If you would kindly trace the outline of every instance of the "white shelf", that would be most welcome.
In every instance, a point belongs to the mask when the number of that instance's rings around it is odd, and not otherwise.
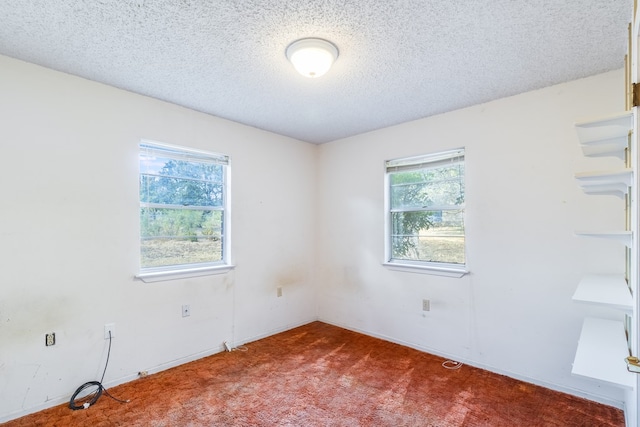
[[[632,231],[601,232],[587,232],[582,231],[574,233],[581,237],[587,237],[600,238],[612,240],[617,241],[624,244],[628,247],[631,247],[632,243]]]
[[[581,188],[585,194],[590,195],[611,195],[616,196],[622,198],[628,193],[628,187],[621,184],[604,184],[600,185],[596,185],[582,186]]]
[[[628,137],[624,136],[590,143],[580,144],[583,154],[588,157],[611,156],[617,155],[621,157],[628,145]]]
[[[623,275],[604,275],[595,274],[584,276],[580,282],[572,298],[575,301],[601,305],[625,311],[631,314],[633,309],[633,298],[626,281]]]
[[[575,177],[583,191],[587,194],[602,195],[608,194],[623,197],[626,195],[633,180],[633,174],[632,170],[627,168],[613,171],[603,171],[579,173],[575,175]]]
[[[614,155],[618,153],[622,153],[628,144],[628,137],[629,133],[633,128],[633,114],[630,110],[622,113],[595,119],[577,123],[575,125],[576,130],[584,155],[589,156],[595,156]]]
[[[623,323],[618,321],[593,318],[586,318],[584,321],[572,369],[572,374],[598,380],[616,386],[633,389],[636,381],[635,374],[627,372],[625,358],[629,355]]]

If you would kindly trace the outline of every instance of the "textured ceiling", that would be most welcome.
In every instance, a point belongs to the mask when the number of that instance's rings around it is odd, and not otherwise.
[[[13,57],[308,142],[321,143],[623,67],[627,36],[627,25],[632,16],[633,0],[357,0],[55,0],[1,0],[0,5],[0,54]],[[341,53],[333,68],[323,77],[310,80],[297,74],[284,55],[288,43],[303,37],[326,38],[337,45]]]

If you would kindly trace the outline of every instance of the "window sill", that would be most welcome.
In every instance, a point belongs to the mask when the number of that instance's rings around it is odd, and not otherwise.
[[[159,271],[153,271],[140,273],[134,277],[146,283],[152,283],[162,281],[176,280],[210,275],[225,274],[236,267],[233,265],[217,265],[215,266],[211,266],[201,267]]]
[[[449,267],[441,267],[426,265],[411,264],[395,262],[386,262],[382,264],[390,270],[415,273],[426,274],[456,278],[460,278],[469,273],[469,271],[463,268]]]

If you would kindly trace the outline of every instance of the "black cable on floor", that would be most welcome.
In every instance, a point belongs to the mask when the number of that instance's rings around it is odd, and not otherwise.
[[[100,381],[90,381],[82,385],[75,391],[70,400],[69,404],[69,408],[73,410],[86,409],[97,402],[97,401],[101,396],[103,392],[112,399],[122,403],[128,403],[130,400],[122,400],[112,396],[102,384],[105,376],[109,361],[112,341],[111,331],[109,331],[109,341],[108,352],[104,370]],[[77,402],[77,396],[87,389],[92,387],[96,387],[96,390],[84,396]],[[83,400],[82,404],[78,403]]]

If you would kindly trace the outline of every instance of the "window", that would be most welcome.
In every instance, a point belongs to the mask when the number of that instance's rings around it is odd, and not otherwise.
[[[179,272],[207,272],[228,265],[228,175],[229,161],[228,156],[144,141],[140,145],[139,163],[140,167],[139,181],[140,189],[140,247],[141,273],[138,277],[143,280],[147,277]]]
[[[386,260],[389,265],[403,265],[411,267],[458,271],[463,272],[465,268],[465,242],[464,221],[465,177],[464,148],[435,154],[387,161],[386,166],[387,240]]]

